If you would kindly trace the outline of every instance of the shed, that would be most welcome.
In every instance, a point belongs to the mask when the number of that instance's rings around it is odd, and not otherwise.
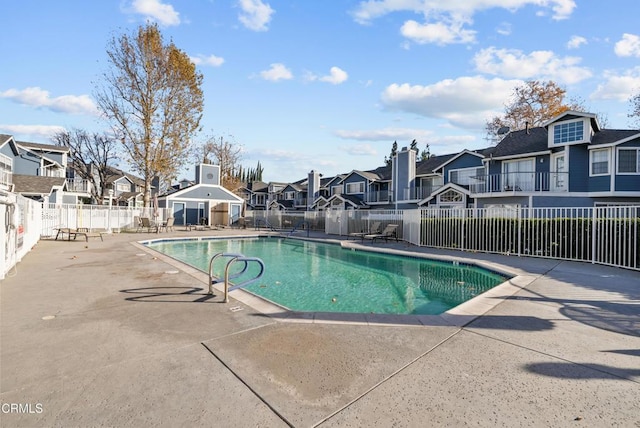
[[[178,189],[172,189],[165,194],[158,196],[158,207],[166,209],[168,216],[174,217],[174,224],[186,226],[187,224],[224,225],[230,225],[238,221],[244,211],[244,199],[221,186],[220,181],[220,169],[219,165],[201,164],[195,167],[195,183]]]

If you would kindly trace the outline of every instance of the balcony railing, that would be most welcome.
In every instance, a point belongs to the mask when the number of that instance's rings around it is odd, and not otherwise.
[[[75,178],[69,178],[66,180],[67,188],[67,192],[82,193],[90,193],[91,189],[91,184],[88,180]]]
[[[11,187],[12,183],[12,172],[10,171],[4,170],[0,170],[0,186],[5,189],[9,189]]]
[[[469,186],[471,194],[501,193],[530,192],[567,192],[569,176],[567,172],[519,172],[515,173],[492,174],[473,177],[473,181]]]
[[[383,191],[373,191],[369,192],[364,195],[364,201],[368,203],[385,203],[391,201],[391,192],[385,190]]]
[[[294,201],[294,205],[297,206],[306,206],[307,202],[307,198],[296,198]]]
[[[399,200],[405,201],[410,200],[420,200],[424,199],[428,197],[436,190],[442,187],[441,185],[436,185],[432,186],[426,186],[408,189],[401,189],[400,191]]]

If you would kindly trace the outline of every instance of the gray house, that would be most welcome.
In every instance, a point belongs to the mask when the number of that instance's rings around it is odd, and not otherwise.
[[[218,165],[200,164],[195,167],[195,182],[191,184],[185,182],[177,188],[157,197],[158,201],[158,207],[166,209],[168,216],[174,217],[174,225],[200,224],[213,225],[230,225],[236,222],[242,215],[244,211],[245,200],[226,189],[220,185],[220,169]]]

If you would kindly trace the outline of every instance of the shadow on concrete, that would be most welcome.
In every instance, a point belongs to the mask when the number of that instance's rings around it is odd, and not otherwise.
[[[525,369],[529,372],[549,377],[568,379],[586,380],[591,379],[611,379],[616,377],[628,380],[635,381],[634,377],[640,376],[640,369],[635,368],[631,369],[627,369],[598,364],[588,363],[584,364],[565,362],[545,362],[543,363],[534,363],[525,365]]]
[[[524,300],[533,302],[554,303],[561,305],[559,312],[568,318],[593,327],[612,332],[640,337],[640,326],[639,305],[634,302],[622,303],[598,300],[561,299],[548,297],[541,294],[530,289],[526,291],[539,297],[532,297],[514,296],[506,297],[506,300]]]
[[[458,315],[446,314],[442,316],[438,315],[408,315],[386,314],[376,314],[316,312],[307,312],[284,311],[268,314],[272,318],[292,321],[307,322],[380,324],[397,325],[403,325],[453,327],[463,326],[478,317],[474,315]],[[508,329],[522,331],[541,331],[552,330],[555,326],[553,322],[542,318],[527,316],[484,315],[480,318],[483,322],[482,328]]]
[[[210,294],[202,288],[196,287],[145,287],[143,288],[123,289],[118,292],[134,295],[124,299],[128,301],[139,302],[172,303],[224,303],[220,300],[216,301],[211,300],[220,296],[214,294]]]
[[[624,349],[620,350],[608,350],[602,351],[600,352],[614,353],[639,357],[640,357],[640,349]]]

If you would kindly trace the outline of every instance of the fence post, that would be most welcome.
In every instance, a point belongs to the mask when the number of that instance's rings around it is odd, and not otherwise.
[[[518,207],[517,215],[518,227],[517,252],[517,256],[520,257],[522,252],[522,232],[523,212],[523,207]]]
[[[591,207],[592,213],[592,231],[591,235],[592,251],[592,255],[591,260],[592,264],[596,264],[596,228],[596,222],[597,216],[596,212],[597,208],[593,207],[592,209]]]

